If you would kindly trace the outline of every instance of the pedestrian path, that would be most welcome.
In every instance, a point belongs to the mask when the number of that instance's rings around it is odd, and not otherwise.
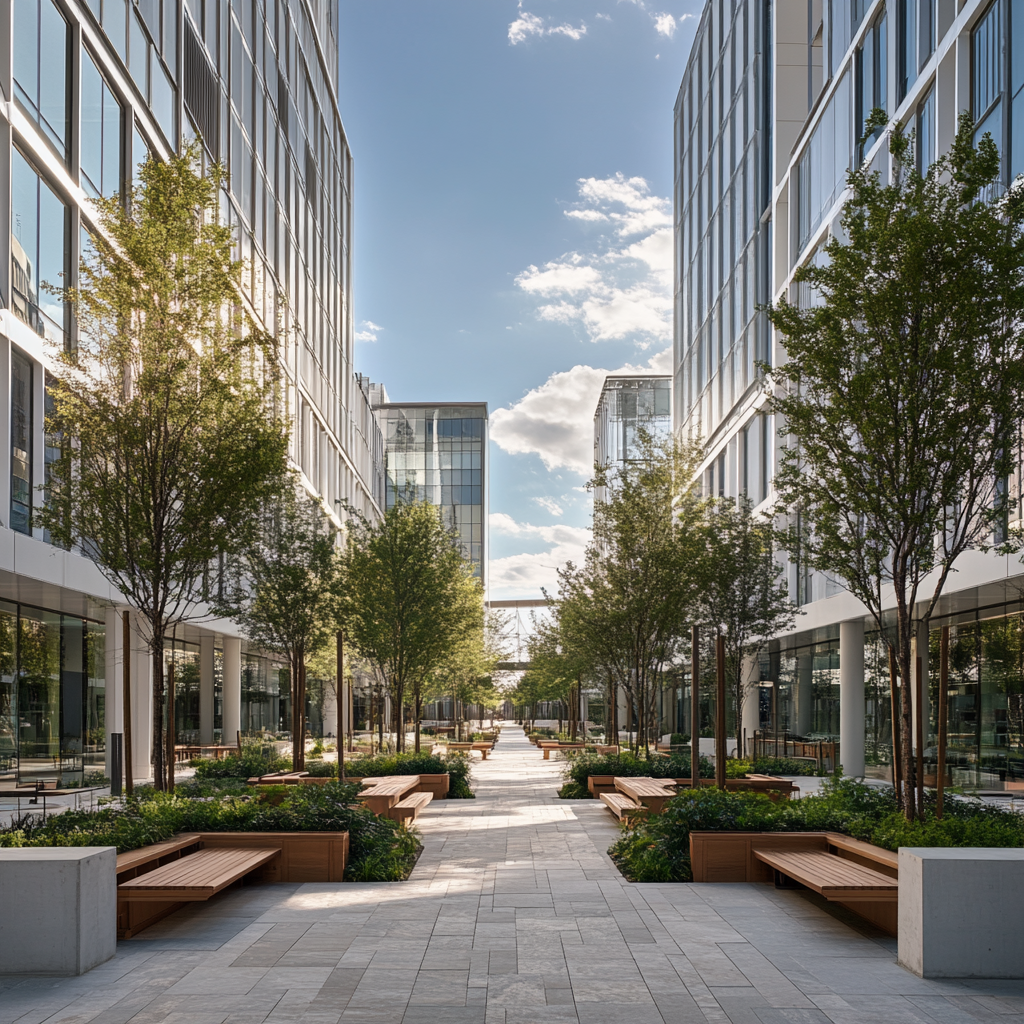
[[[895,965],[895,940],[854,927],[812,895],[757,885],[632,885],[622,878],[605,852],[618,830],[599,801],[558,801],[559,763],[545,760],[517,727],[507,727],[488,762],[474,762],[475,801],[435,801],[419,819],[425,850],[408,883],[279,885],[239,890],[214,903],[185,910],[119,947],[117,958],[80,979],[0,979],[0,1024],[128,1024],[259,1024],[276,1021],[336,1024],[874,1024],[1024,1024],[1024,982],[923,982]]]

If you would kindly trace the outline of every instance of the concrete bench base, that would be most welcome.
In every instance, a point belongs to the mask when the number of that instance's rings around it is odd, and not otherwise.
[[[1024,978],[1024,848],[902,848],[899,852],[899,905],[898,956],[901,966],[924,978]]]
[[[115,847],[0,848],[0,975],[80,975],[110,959],[115,954],[117,904],[116,873],[117,856]]]

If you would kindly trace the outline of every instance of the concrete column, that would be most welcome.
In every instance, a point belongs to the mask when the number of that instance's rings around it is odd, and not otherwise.
[[[211,634],[200,636],[200,719],[199,740],[200,744],[212,744],[214,739],[215,679],[215,637]]]
[[[759,704],[760,700],[759,673],[759,661],[756,657],[744,656],[742,667],[742,677],[744,685],[742,713],[741,717],[740,734],[737,738],[739,743],[743,743],[743,732],[746,732],[746,746],[745,753],[749,755],[752,749],[754,734],[760,727],[760,719]]]
[[[112,607],[105,611],[105,657],[104,696],[105,710],[104,715],[105,737],[105,774],[112,779],[112,766],[111,762],[112,748],[111,734],[123,732],[122,622],[120,610]]]
[[[241,639],[236,637],[223,637],[223,690],[222,694],[223,710],[223,725],[222,744],[234,744],[241,725]]]
[[[846,776],[860,777],[864,775],[865,759],[864,646],[864,625],[862,620],[840,623],[840,758]]]
[[[132,614],[131,619],[131,631],[130,646],[131,656],[130,675],[131,683],[132,753],[133,779],[136,784],[153,778],[152,751],[153,722],[152,677],[152,654],[138,615]]]
[[[325,695],[323,719],[323,731],[325,739],[329,733],[336,737],[339,735],[339,725],[341,716],[338,705],[343,696],[343,689],[339,688],[338,697],[328,688]]]
[[[914,726],[912,736],[912,748],[916,753],[917,719],[919,713],[923,718],[923,727],[924,747],[928,748],[931,731],[930,721],[929,678],[929,639],[928,632],[923,623],[919,623],[915,632],[912,647],[912,661],[913,683],[911,690]],[[917,708],[917,693],[916,660],[919,656],[921,660],[923,701],[921,708]]]
[[[813,655],[809,653],[797,656],[797,683],[795,725],[796,735],[805,736],[811,731],[812,718],[813,674]]]

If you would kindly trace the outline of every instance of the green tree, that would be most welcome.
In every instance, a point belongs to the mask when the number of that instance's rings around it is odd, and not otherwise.
[[[911,140],[899,126],[887,136],[894,167],[888,182],[865,166],[849,173],[851,195],[841,220],[846,241],[834,236],[825,247],[826,265],[803,267],[795,276],[818,296],[812,308],[799,308],[782,299],[768,314],[785,341],[789,359],[770,374],[772,404],[794,440],[781,450],[781,467],[776,479],[781,509],[791,516],[785,542],[807,565],[841,581],[865,605],[894,654],[901,680],[902,779],[912,779],[911,642],[917,619],[927,622],[958,558],[970,548],[990,548],[1004,539],[1007,513],[1006,480],[1018,462],[1024,404],[1024,340],[1019,313],[1024,303],[1024,196],[1018,187],[997,200],[1000,157],[988,133],[975,145],[972,118],[964,114],[951,150],[922,176],[915,170]],[[899,797],[908,817],[915,815],[915,793],[908,783]],[[884,123],[884,113],[875,112],[866,130]],[[882,613],[894,604],[895,623]]]
[[[232,230],[218,222],[219,169],[203,176],[195,171],[196,149],[164,162],[146,161],[126,207],[113,200],[96,201],[103,234],[81,264],[78,288],[69,293],[77,318],[77,350],[56,353],[46,431],[63,442],[59,458],[50,465],[46,499],[33,518],[62,546],[80,545],[144,620],[152,658],[154,771],[157,787],[166,786],[172,768],[165,763],[164,644],[170,629],[204,612],[211,586],[211,566],[221,554],[237,551],[254,529],[262,502],[279,488],[286,458],[287,430],[276,406],[276,344],[244,311],[239,299],[240,263],[231,259]]]
[[[305,757],[307,660],[327,646],[334,636],[342,563],[336,532],[319,500],[300,490],[297,479],[264,506],[262,528],[240,554],[235,564],[235,581],[227,611],[237,619],[249,640],[256,646],[286,656],[289,662],[294,771],[304,770]]]
[[[705,540],[703,585],[701,589],[703,666],[713,673],[715,635],[724,636],[726,680],[734,704],[736,737],[743,757],[742,710],[752,688],[744,677],[746,661],[757,658],[771,639],[793,626],[797,607],[790,601],[782,566],[775,556],[775,537],[771,520],[754,514],[749,500],[742,498],[737,502],[720,498],[705,505]]]
[[[452,532],[444,525],[439,508],[425,502],[397,502],[374,524],[352,509],[345,557],[340,618],[352,647],[369,662],[390,693],[397,749],[404,750],[404,706],[410,687],[416,687],[441,664],[459,638],[483,612],[482,592],[479,582],[470,578],[471,569],[456,549]]]

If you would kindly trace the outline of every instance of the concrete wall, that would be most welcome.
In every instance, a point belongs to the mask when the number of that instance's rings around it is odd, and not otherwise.
[[[0,849],[0,974],[80,975],[111,958],[116,950],[116,848],[110,847]]]
[[[900,964],[920,977],[977,978],[1024,978],[1024,849],[960,848],[902,848],[899,852],[899,906],[898,955]]]

